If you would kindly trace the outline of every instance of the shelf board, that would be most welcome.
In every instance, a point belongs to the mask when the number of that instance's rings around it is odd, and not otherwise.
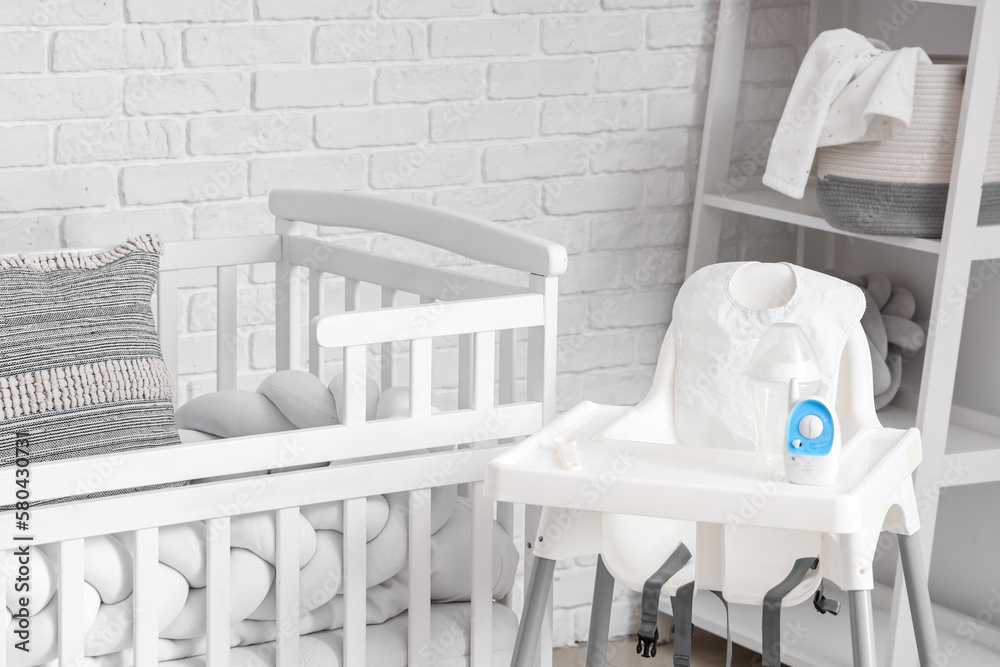
[[[946,465],[953,462],[960,476],[957,480],[949,479],[952,485],[967,485],[1000,481],[1000,435],[971,426],[968,414],[978,414],[956,407],[953,411],[953,421],[949,426],[945,454]],[[915,425],[916,417],[915,411],[891,404],[877,413],[883,425],[892,428],[908,428]]]
[[[827,595],[843,602],[839,616],[817,614],[810,602],[782,609],[782,627],[796,629],[795,637],[782,637],[782,664],[791,667],[854,667],[850,632],[850,618],[847,595],[828,585]],[[956,629],[955,619],[965,619],[954,612],[935,607],[935,613],[939,644],[942,649],[952,644],[959,649],[956,655],[949,659],[948,667],[980,667],[1000,664],[1000,648],[982,643],[977,643],[953,633],[948,628]],[[734,643],[758,652],[761,648],[761,608],[756,606],[730,604],[730,627]],[[724,638],[726,634],[726,621],[724,607],[711,592],[702,592],[695,596],[693,616],[696,626]],[[878,585],[873,597],[876,601],[874,612],[877,664],[884,664],[890,623],[890,614],[887,602],[891,597],[891,590]],[[664,600],[659,608],[666,613],[671,613],[669,602]],[[982,639],[992,640],[992,636]]]
[[[1000,257],[1000,225],[991,225],[987,226],[978,226],[976,233],[976,239],[975,248],[973,249],[974,259],[983,260]]]
[[[978,7],[980,0],[917,0],[923,4],[938,4],[959,6],[972,7]]]
[[[803,200],[796,200],[768,188],[763,187],[736,192],[726,195],[705,193],[702,200],[704,205],[719,209],[760,217],[808,228],[860,239],[937,254],[940,250],[941,244],[940,240],[909,237],[854,234],[831,227],[822,216],[816,198],[816,186],[808,187]]]

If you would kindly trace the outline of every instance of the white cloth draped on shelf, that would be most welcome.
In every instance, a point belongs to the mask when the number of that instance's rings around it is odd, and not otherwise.
[[[885,51],[875,46],[863,36],[845,28],[821,33],[809,49],[798,72],[772,143],[763,184],[797,200],[803,197],[817,147],[890,139],[900,130],[909,126],[912,117],[914,86],[917,65],[932,62],[921,48],[905,48],[895,51]]]

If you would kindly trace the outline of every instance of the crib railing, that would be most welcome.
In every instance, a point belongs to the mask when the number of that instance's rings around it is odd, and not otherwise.
[[[563,248],[500,226],[431,209],[362,196],[277,191],[270,196],[276,235],[170,244],[162,262],[157,294],[157,316],[164,358],[176,378],[178,370],[178,273],[214,267],[217,277],[216,388],[234,389],[237,376],[237,266],[275,262],[276,363],[279,369],[300,368],[300,272],[308,271],[309,370],[320,375],[328,351],[342,349],[345,395],[340,426],[210,442],[121,454],[100,478],[99,491],[334,461],[339,465],[268,476],[267,494],[255,492],[252,477],[79,502],[69,506],[34,509],[34,544],[59,543],[59,663],[76,666],[83,656],[83,538],[110,533],[131,532],[134,545],[134,659],[137,666],[155,665],[157,659],[156,572],[159,526],[199,520],[207,521],[207,656],[211,667],[224,667],[229,661],[230,516],[265,511],[276,512],[277,667],[297,666],[299,642],[299,566],[297,531],[301,506],[344,500],[344,665],[365,664],[365,497],[378,494],[409,491],[409,665],[430,665],[430,487],[466,483],[473,504],[471,661],[475,667],[490,664],[492,629],[492,517],[514,536],[514,506],[493,503],[481,493],[487,463],[515,438],[537,431],[554,416],[557,277],[566,267]],[[392,233],[528,274],[525,287],[460,272],[379,255],[296,234],[302,222]],[[377,346],[383,391],[393,384],[403,346],[408,358],[409,405],[407,418],[365,422],[365,392],[369,345]],[[432,415],[434,339],[458,336],[458,409]],[[35,465],[32,501],[61,498],[106,459],[92,458]],[[329,274],[344,277],[344,314],[323,314],[324,278]],[[517,330],[527,331],[526,398],[518,403]],[[362,283],[376,284],[381,290],[381,310],[358,312]],[[0,470],[0,505],[13,502],[13,470]],[[525,508],[525,535],[533,535],[538,508]],[[417,294],[418,305],[396,306],[399,298]],[[14,539],[0,536],[0,551],[17,547]],[[524,572],[531,573],[530,543]],[[540,645],[551,644],[547,626]],[[397,454],[377,461],[357,459]],[[543,650],[541,665],[551,664]]]
[[[161,348],[165,361],[176,379],[179,366],[178,335],[180,331],[177,305],[179,272],[200,269],[215,269],[217,276],[216,308],[217,312],[216,337],[217,365],[216,374],[216,386],[218,390],[235,388],[237,375],[237,322],[236,318],[237,300],[237,267],[247,265],[265,263],[280,263],[282,259],[282,238],[278,233],[229,239],[215,239],[168,243],[163,257],[157,289],[157,323],[160,333]],[[179,402],[181,396],[175,391],[175,403]]]
[[[346,665],[364,665],[365,582],[364,577],[365,516],[364,499],[371,495],[409,491],[417,512],[410,514],[411,548],[417,543],[409,564],[411,576],[419,580],[420,597],[410,598],[416,618],[421,607],[429,611],[429,503],[425,495],[436,485],[428,482],[444,469],[449,474],[442,484],[478,483],[496,452],[489,450],[464,450],[311,469],[268,477],[266,494],[249,478],[86,501],[70,507],[41,507],[32,511],[33,546],[58,542],[59,607],[58,620],[60,665],[79,665],[83,657],[83,568],[84,538],[96,535],[131,532],[134,543],[134,627],[135,665],[156,665],[156,566],[159,527],[208,519],[206,532],[208,612],[207,636],[209,661],[212,666],[229,664],[229,516],[271,511],[277,512],[277,550],[278,667],[298,665],[299,601],[298,508],[321,502],[345,500],[344,595],[347,623],[353,623],[354,632],[345,625]],[[474,557],[489,562],[490,549],[481,535],[474,540]],[[417,644],[411,664],[419,664],[430,639]],[[25,544],[10,537],[0,538],[0,551]],[[422,629],[420,622],[410,628],[411,638]],[[477,654],[489,648],[480,644],[472,650]],[[480,526],[484,523],[482,515],[473,517]]]
[[[322,367],[324,350],[343,348],[345,425],[364,422],[367,345],[381,344],[380,366],[383,391],[392,384],[395,362],[393,344],[409,345],[409,417],[414,418],[430,414],[432,389],[431,364],[433,338],[459,336],[458,409],[475,411],[486,425],[494,405],[496,339],[500,337],[499,398],[508,411],[542,409],[534,423],[539,427],[551,419],[554,409],[555,314],[557,291],[554,277],[565,269],[565,251],[559,246],[489,223],[472,221],[442,211],[364,196],[277,191],[271,195],[271,211],[278,216],[277,229],[287,241],[282,254],[289,270],[279,276],[278,319],[279,337],[279,368],[298,367],[298,286],[294,266],[309,269],[310,369],[317,374]],[[332,244],[317,239],[294,235],[300,221],[391,233],[505,267],[532,271],[527,288]],[[483,496],[481,477],[470,488],[473,504],[473,563],[471,651],[474,666],[491,661],[491,565],[493,503]],[[410,512],[410,591],[409,644],[410,665],[430,664],[425,652],[429,642],[430,516]],[[365,628],[360,594],[358,613],[347,611],[345,629],[345,663],[363,662]],[[345,314],[324,316],[320,313],[325,272],[345,277]],[[528,329],[528,403],[516,407],[516,329]],[[382,312],[357,313],[361,282],[380,284]],[[513,536],[513,507],[503,503],[496,509],[498,522]],[[394,307],[400,292],[419,295],[419,306]],[[494,440],[498,434],[485,430],[483,440]],[[355,567],[364,567],[363,555]]]

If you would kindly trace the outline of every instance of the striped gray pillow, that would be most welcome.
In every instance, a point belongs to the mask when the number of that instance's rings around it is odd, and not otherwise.
[[[173,415],[171,377],[162,357],[150,302],[156,284],[162,243],[158,236],[147,235],[131,239],[108,251],[90,255],[68,252],[0,258],[0,467],[14,464],[16,437],[28,436],[31,462],[113,453],[180,443]],[[92,475],[66,490],[66,495],[102,495],[100,475]]]

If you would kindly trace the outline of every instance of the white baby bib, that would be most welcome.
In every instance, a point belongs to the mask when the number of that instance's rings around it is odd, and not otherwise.
[[[678,360],[675,381],[675,416],[677,433],[683,445],[751,450],[755,449],[755,419],[745,373],[755,347],[763,334],[773,323],[790,322],[800,326],[813,346],[822,375],[821,396],[831,400],[835,397],[841,357],[850,331],[858,324],[865,309],[865,297],[858,287],[833,277],[787,263],[794,278],[794,285],[789,293],[771,295],[776,307],[753,308],[740,301],[734,293],[740,293],[738,281],[752,279],[743,269],[758,262],[736,262],[710,265],[694,273],[683,285],[673,306],[673,324],[676,335]]]

